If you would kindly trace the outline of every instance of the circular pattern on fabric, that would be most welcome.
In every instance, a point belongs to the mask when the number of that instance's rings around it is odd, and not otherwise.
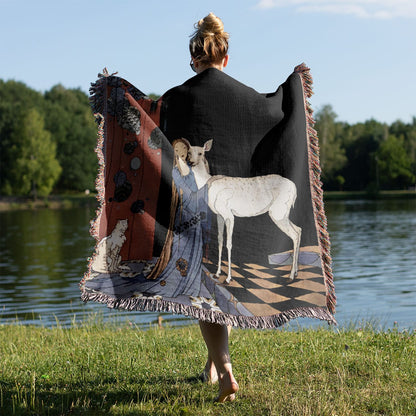
[[[132,186],[130,182],[126,181],[124,184],[116,188],[114,192],[114,196],[113,200],[117,202],[123,202],[129,198],[132,192]]]
[[[114,191],[114,195],[112,199],[112,201],[118,202],[122,202],[128,199],[132,192],[132,187],[131,183],[127,180],[127,176],[125,172],[121,171],[118,171],[114,176],[114,180],[116,187]]]
[[[181,276],[185,277],[187,274],[188,267],[188,263],[186,259],[182,258],[179,258],[176,262],[176,269],[180,272]]]
[[[137,141],[132,141],[125,144],[123,150],[125,154],[131,155],[137,147],[138,145]]]
[[[148,145],[151,149],[155,150],[160,148],[162,144],[163,133],[161,131],[157,126],[151,133],[149,138],[148,141]]]
[[[141,165],[141,161],[139,157],[135,157],[131,159],[130,166],[132,170],[137,170],[139,169]]]
[[[140,111],[135,107],[129,105],[127,101],[123,107],[122,113],[117,119],[121,127],[134,133],[137,135],[140,133],[141,125],[141,120],[140,122],[141,116]]]
[[[127,176],[125,172],[121,171],[118,171],[114,176],[114,180],[116,187],[119,186],[123,185],[127,180]]]

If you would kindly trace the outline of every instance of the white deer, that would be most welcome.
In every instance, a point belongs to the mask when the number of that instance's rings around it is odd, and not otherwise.
[[[289,219],[289,213],[295,202],[297,194],[296,186],[291,180],[275,174],[246,178],[221,176],[223,175],[213,176],[209,174],[208,164],[204,154],[211,149],[213,140],[208,140],[203,147],[191,146],[187,156],[193,171],[198,189],[207,184],[208,188],[208,204],[211,210],[217,215],[218,231],[218,265],[216,276],[219,277],[221,273],[221,263],[223,243],[224,225],[226,226],[227,234],[226,244],[228,252],[228,275],[226,279],[227,284],[231,281],[231,262],[232,238],[234,223],[234,217],[254,217],[268,212],[269,216],[279,229],[293,240],[293,260],[290,275],[292,281],[297,274],[298,270],[298,259],[301,236],[301,228],[292,223]],[[179,165],[186,165],[181,159]]]

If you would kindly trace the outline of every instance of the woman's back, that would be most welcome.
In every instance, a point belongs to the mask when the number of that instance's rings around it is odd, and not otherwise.
[[[283,118],[283,113],[276,101],[281,99],[280,95],[271,95],[267,97],[244,85],[223,72],[215,68],[208,68],[183,84],[168,91],[163,97],[164,106],[161,125],[170,142],[182,136],[189,140],[193,145],[200,146],[209,139],[214,139],[213,147],[209,156],[209,162],[212,174],[221,174],[229,176],[239,176],[246,177],[251,175],[251,158],[257,146],[267,133]]]

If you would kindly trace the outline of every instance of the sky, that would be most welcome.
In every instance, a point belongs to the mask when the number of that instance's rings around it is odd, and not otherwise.
[[[146,93],[161,94],[194,75],[189,66],[188,42],[196,21],[211,12],[222,18],[226,30],[230,35],[229,62],[226,73],[260,92],[274,92],[299,63],[305,62],[310,68],[314,81],[314,95],[310,100],[315,112],[327,104],[331,105],[338,116],[338,120],[353,124],[373,118],[381,122],[390,123],[399,119],[407,123],[416,117],[416,0],[214,0],[210,1],[186,0],[0,0],[0,79],[21,81],[30,87],[42,92],[59,83],[68,88],[79,88],[86,92],[104,67],[124,78]]]

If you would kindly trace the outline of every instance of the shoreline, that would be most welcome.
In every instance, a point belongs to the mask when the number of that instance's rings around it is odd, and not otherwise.
[[[86,194],[81,193],[79,194],[57,194],[35,200],[29,197],[15,196],[0,196],[0,212],[23,210],[50,209],[69,209],[82,206],[98,206],[98,202],[95,193]],[[369,193],[365,191],[330,191],[324,192],[324,201],[345,200],[372,200],[395,199],[416,199],[416,191],[381,191],[378,193]]]
[[[0,196],[0,212],[10,211],[25,210],[48,209],[69,209],[82,206],[97,206],[98,202],[95,193],[85,194],[63,194],[51,195],[47,197],[42,197],[35,200],[33,198],[20,196]]]
[[[380,191],[377,193],[372,193],[365,191],[330,191],[324,192],[324,201],[341,200],[372,200],[395,199],[416,199],[416,191],[410,190],[392,190],[388,191]]]

